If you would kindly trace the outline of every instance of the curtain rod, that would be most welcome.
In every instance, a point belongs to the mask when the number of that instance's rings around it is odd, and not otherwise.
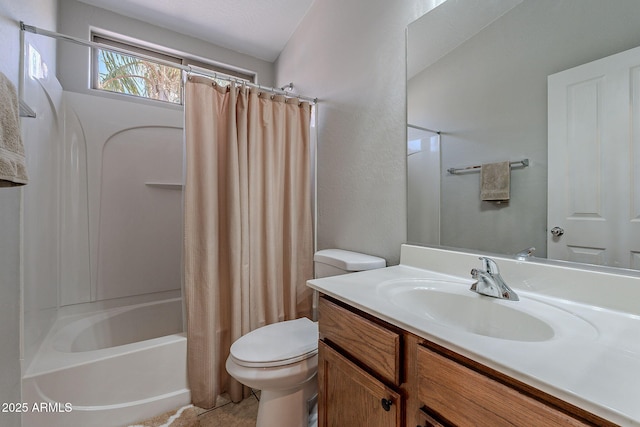
[[[240,82],[254,88],[292,98],[296,98],[316,104],[319,98],[291,94],[283,90],[244,81],[236,78],[218,74],[200,67],[195,68],[160,59],[155,57],[100,43],[86,40],[47,30],[42,29],[31,25],[27,25],[22,21],[20,21],[20,30],[24,31],[66,41],[93,48],[97,48],[116,52],[130,56],[138,57],[158,63],[176,68],[186,72],[198,74],[208,77],[237,83]],[[292,86],[291,82],[288,86]]]
[[[415,125],[409,124],[407,124],[407,128],[408,127],[433,133],[440,135],[441,133],[442,132],[438,131],[423,127]]]

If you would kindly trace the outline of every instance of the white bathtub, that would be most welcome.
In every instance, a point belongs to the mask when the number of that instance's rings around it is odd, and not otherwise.
[[[171,299],[163,301],[116,308],[98,312],[61,318],[54,325],[23,378],[23,427],[109,427],[124,426],[190,403],[186,371],[186,336],[182,332],[181,299]]]

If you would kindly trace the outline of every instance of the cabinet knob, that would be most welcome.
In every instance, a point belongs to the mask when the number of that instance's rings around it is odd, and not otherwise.
[[[381,401],[382,408],[386,411],[390,411],[393,402],[389,399],[382,398]]]

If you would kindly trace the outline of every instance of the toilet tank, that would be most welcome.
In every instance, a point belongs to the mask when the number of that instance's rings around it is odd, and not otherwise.
[[[365,254],[338,249],[327,249],[316,252],[314,256],[315,272],[315,277],[319,278],[332,276],[349,273],[386,267],[386,260],[382,258]]]

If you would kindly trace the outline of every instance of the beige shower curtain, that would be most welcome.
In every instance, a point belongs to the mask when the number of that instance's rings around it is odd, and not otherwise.
[[[245,88],[226,89],[204,77],[190,76],[186,83],[185,98],[186,176],[184,195],[184,263],[188,348],[188,375],[193,404],[205,408],[212,408],[219,394],[227,392],[236,403],[248,394],[245,388],[226,374],[225,363],[231,344],[241,336],[263,325],[311,314],[311,292],[304,283],[312,277],[312,232],[310,158],[310,104],[298,100]]]

